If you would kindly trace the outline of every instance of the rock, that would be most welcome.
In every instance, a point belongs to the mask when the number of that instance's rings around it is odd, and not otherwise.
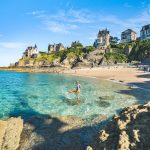
[[[107,140],[109,136],[110,135],[106,133],[105,130],[102,130],[99,138],[101,138],[99,139],[103,142]]]
[[[46,116],[36,116],[32,118],[24,124],[24,128],[23,132],[21,136],[20,147],[19,146],[18,150],[28,150],[32,149],[37,150],[35,149],[44,150],[42,149],[49,150],[61,150],[65,149],[72,150],[77,150],[81,149],[82,145],[81,137],[80,136],[81,132],[77,129],[81,128],[84,123],[84,121],[80,118],[72,116],[50,117],[52,116],[44,117]]]
[[[121,111],[118,116],[113,117],[112,121],[110,121],[105,128],[101,131],[100,130],[99,136],[96,137],[95,142],[93,142],[92,148],[95,150],[105,150],[103,149],[112,150],[112,149],[119,150],[145,150],[143,149],[148,150],[150,147],[150,102],[146,103],[148,104],[140,105],[134,105],[126,108]]]
[[[94,50],[96,51],[93,51],[88,54],[87,54],[85,59],[90,62],[92,62],[95,66],[96,64],[96,66],[101,64],[103,59],[103,54],[98,50]],[[93,67],[94,67],[94,66],[93,65]]]
[[[15,150],[19,147],[20,137],[21,134],[23,129],[23,121],[20,117],[18,118],[11,118],[6,121],[0,121],[0,150]]]
[[[69,68],[71,68],[71,66],[68,59],[64,59],[61,63],[62,66]]]
[[[129,141],[129,137],[127,133],[125,132],[127,131],[123,131],[120,133],[119,140],[118,150],[131,150],[129,148],[130,142]]]
[[[53,61],[53,66],[60,66],[60,58],[58,58]]]
[[[85,149],[88,150],[92,150],[94,149],[90,146],[89,146]]]

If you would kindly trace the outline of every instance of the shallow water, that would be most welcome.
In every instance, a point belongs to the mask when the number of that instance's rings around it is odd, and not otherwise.
[[[124,85],[118,83],[114,83],[109,81],[99,80],[90,78],[78,77],[74,76],[53,74],[41,73],[21,73],[0,71],[0,118],[6,118],[12,116],[16,116],[29,117],[33,115],[41,114],[62,115],[73,115],[84,118],[91,118],[98,115],[105,115],[109,117],[115,114],[122,108],[138,102],[142,103],[149,100],[150,93],[139,89],[131,89]],[[75,80],[79,81],[81,85],[81,91],[80,98],[78,101],[75,94],[67,94],[67,91],[71,89],[75,89]]]

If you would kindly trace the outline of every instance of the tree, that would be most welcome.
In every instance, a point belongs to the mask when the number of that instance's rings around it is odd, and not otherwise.
[[[118,43],[120,39],[117,37],[110,36],[110,44],[117,44]]]
[[[82,42],[81,44],[79,41],[74,41],[76,42],[72,42],[71,47],[74,48],[83,48]]]
[[[140,40],[135,42],[137,43],[135,43],[129,56],[130,61],[135,60],[141,61],[146,58],[149,57],[150,57],[150,39],[146,39],[148,40]]]

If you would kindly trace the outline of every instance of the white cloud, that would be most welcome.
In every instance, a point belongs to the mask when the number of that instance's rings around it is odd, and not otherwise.
[[[111,24],[118,25],[119,27],[120,29],[120,27],[125,29],[126,28],[130,28],[135,30],[139,30],[141,27],[142,26],[146,24],[149,24],[150,22],[150,4],[145,10],[140,13],[142,14],[136,15],[138,16],[132,18],[124,19],[123,18],[121,19],[116,16],[110,15],[100,16],[99,22],[103,23],[103,22]]]
[[[17,49],[21,48],[26,45],[25,43],[17,42],[0,42],[0,46],[3,48],[13,49]]]
[[[34,11],[31,13],[29,13],[40,20],[42,26],[42,30],[43,28],[51,32],[67,34],[72,32],[73,31],[77,31],[77,29],[81,29],[81,27],[85,27],[84,26],[90,30],[92,26],[94,30],[94,25],[96,30],[101,27],[106,26],[104,27],[112,28],[113,32],[120,32],[125,29],[130,28],[134,30],[139,31],[141,27],[142,26],[150,23],[150,5],[147,5],[147,9],[145,6],[142,12],[134,17],[128,17],[127,19],[121,18],[118,17],[118,16],[107,14],[98,13],[98,12],[94,14],[95,13],[88,11],[90,10],[82,9],[74,10],[76,9],[62,10],[52,14],[50,14],[47,12],[43,10],[39,11]],[[124,6],[125,7],[132,7],[129,3],[125,3]],[[140,4],[146,5],[145,1],[144,1]],[[71,1],[68,1],[68,6],[70,2]]]
[[[66,7],[69,7],[71,3],[71,1],[69,0],[66,2]]]
[[[129,8],[131,8],[133,6],[131,5],[130,4],[126,2],[125,4],[124,2],[124,7]]]
[[[58,22],[49,21],[45,23],[47,27],[47,31],[48,30],[52,32],[56,32],[63,33],[67,34],[68,33],[72,30],[76,29],[78,27],[76,25],[70,24],[58,23],[60,22]]]
[[[91,13],[87,10],[84,9],[80,10],[75,10],[71,9],[65,14],[68,14],[68,19],[70,16],[70,20],[69,18],[68,21],[73,22],[86,24],[91,23],[93,23],[95,19],[94,18],[92,14],[91,16]]]
[[[76,10],[70,9],[68,11],[64,11],[64,10],[58,12],[54,14],[49,14],[45,11],[34,11],[27,14],[33,15],[35,17],[40,19],[41,23],[45,26],[44,28],[52,32],[65,33],[70,33],[70,31],[74,30],[78,28],[79,28],[79,24],[89,24],[93,22],[92,17],[89,11],[84,9],[80,10]]]
[[[143,1],[141,3],[141,7],[144,8],[146,3],[147,2]]]
[[[37,11],[28,12],[27,14],[36,16],[37,15],[45,14],[46,11],[42,10],[35,10]]]

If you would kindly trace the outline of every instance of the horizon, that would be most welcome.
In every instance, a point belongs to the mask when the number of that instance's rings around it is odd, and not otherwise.
[[[1,2],[0,9],[0,17],[2,21],[0,25],[0,66],[7,66],[11,63],[15,62],[22,57],[22,54],[29,45],[34,46],[34,44],[37,44],[39,51],[47,51],[48,44],[58,43],[62,43],[65,47],[70,45],[72,41],[80,41],[84,45],[93,45],[95,39],[99,30],[107,28],[112,36],[117,36],[120,40],[121,32],[129,28],[137,32],[138,37],[141,29],[143,25],[150,24],[150,0],[131,0],[133,1],[126,0],[122,1],[114,0],[107,1],[101,0],[99,1],[95,0],[91,1],[77,0],[76,1],[70,0],[45,0],[44,2],[41,0],[6,0]]]

